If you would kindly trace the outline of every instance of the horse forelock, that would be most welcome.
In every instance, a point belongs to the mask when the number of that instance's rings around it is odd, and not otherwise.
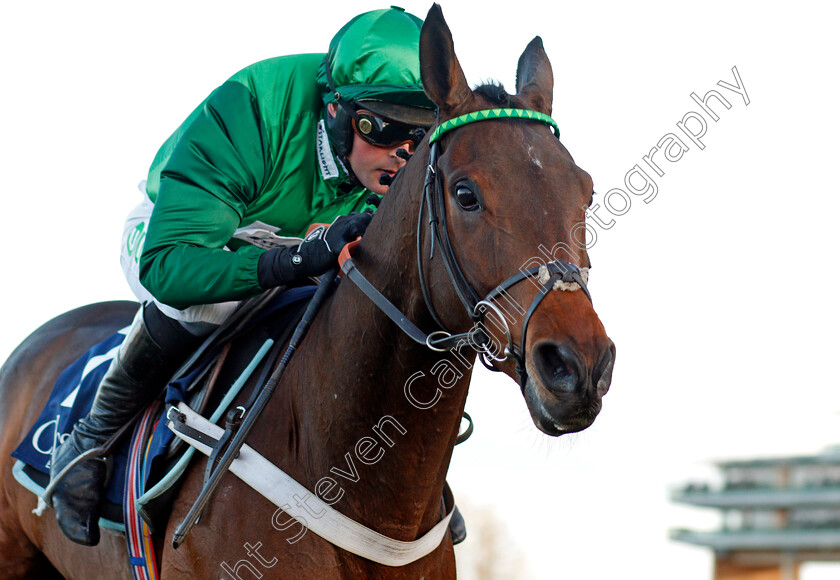
[[[489,100],[491,105],[497,106],[503,108],[510,108],[512,104],[512,96],[505,89],[502,83],[494,80],[491,80],[475,87],[473,91],[476,94],[484,97]]]

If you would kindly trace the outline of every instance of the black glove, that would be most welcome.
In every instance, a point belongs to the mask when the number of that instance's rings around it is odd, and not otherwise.
[[[261,256],[258,265],[258,279],[260,286],[264,289],[282,285],[290,285],[301,282],[308,277],[321,275],[337,264],[337,258],[344,245],[364,233],[372,218],[372,214],[354,212],[347,216],[340,216],[327,228],[320,225],[309,233],[295,250],[287,247],[274,248],[267,251]]]
[[[366,230],[372,219],[373,214],[367,211],[362,213],[354,212],[347,216],[340,216],[334,220],[327,230],[326,237],[326,242],[333,254],[337,258],[341,250],[346,244],[355,240],[358,236],[362,236]]]

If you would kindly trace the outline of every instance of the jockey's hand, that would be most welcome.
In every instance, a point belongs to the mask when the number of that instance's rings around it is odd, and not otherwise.
[[[372,219],[372,213],[366,212],[352,212],[350,215],[337,217],[327,230],[326,237],[326,241],[333,254],[337,257],[342,249],[346,244],[355,240],[358,236],[362,236],[366,230]]]
[[[337,258],[344,245],[364,233],[372,218],[372,214],[354,212],[348,216],[340,216],[327,228],[320,225],[310,232],[296,249],[284,247],[270,249],[261,256],[258,265],[258,277],[260,286],[265,289],[277,286],[299,283],[309,277],[318,276],[328,271],[337,264]]]

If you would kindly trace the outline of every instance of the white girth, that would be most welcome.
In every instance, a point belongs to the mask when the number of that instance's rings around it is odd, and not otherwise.
[[[354,554],[387,566],[400,566],[408,564],[430,553],[439,546],[447,531],[453,510],[423,536],[413,541],[402,541],[389,538],[354,521],[333,508],[247,445],[243,445],[238,456],[231,464],[230,471],[297,521],[322,538],[335,545]],[[185,424],[216,439],[220,438],[224,430],[196,413],[182,402],[176,408],[187,417]],[[166,423],[179,438],[206,455],[212,453],[212,448],[172,428],[172,421]],[[299,507],[299,500],[304,497],[312,512],[324,514],[316,518]]]

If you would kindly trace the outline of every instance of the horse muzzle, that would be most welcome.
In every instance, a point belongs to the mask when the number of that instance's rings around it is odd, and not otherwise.
[[[615,358],[615,345],[607,338],[607,343],[600,351],[595,363],[590,366],[585,363],[582,355],[570,346],[547,340],[536,342],[526,362],[528,369],[528,378],[523,391],[530,414],[536,426],[546,434],[554,436],[581,431],[591,425],[600,411],[602,398],[609,390]]]

